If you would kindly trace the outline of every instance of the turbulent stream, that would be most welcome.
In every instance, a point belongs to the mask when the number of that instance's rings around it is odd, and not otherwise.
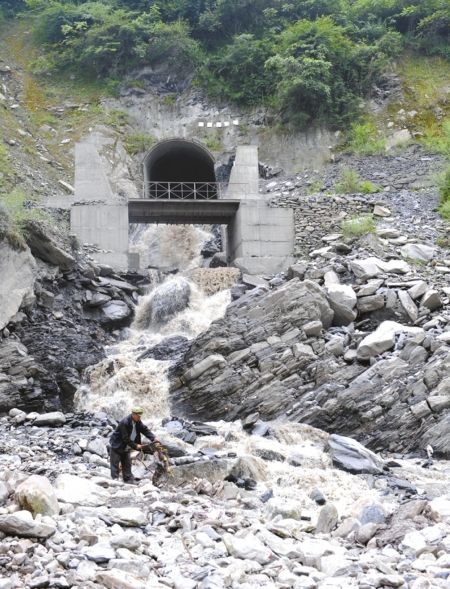
[[[133,405],[140,405],[146,410],[146,422],[153,425],[170,414],[168,395],[169,384],[167,372],[171,362],[145,357],[146,352],[165,341],[184,341],[194,338],[208,327],[212,321],[222,316],[230,300],[229,284],[234,270],[219,269],[221,284],[217,285],[217,276],[214,281],[215,293],[209,295],[193,280],[182,274],[170,276],[155,284],[148,294],[141,297],[137,306],[133,324],[125,331],[125,339],[106,349],[107,358],[88,370],[87,380],[77,392],[75,400],[79,410],[93,413],[101,411],[116,419],[123,418]],[[200,251],[203,243],[211,238],[211,234],[191,226],[162,226],[149,227],[143,231],[135,233],[134,251],[138,251],[146,267],[182,268],[183,274],[195,269],[197,274],[208,273],[207,269],[198,269],[201,258]],[[152,272],[156,278],[158,273]]]

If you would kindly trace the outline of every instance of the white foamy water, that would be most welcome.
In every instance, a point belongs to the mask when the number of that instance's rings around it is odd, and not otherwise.
[[[216,270],[203,270],[211,274],[211,280],[215,285],[214,294],[208,296],[196,283],[184,276],[173,276],[156,285],[148,294],[140,298],[132,326],[127,330],[126,339],[106,349],[107,358],[87,371],[86,383],[81,386],[74,397],[77,410],[89,412],[104,412],[116,419],[120,419],[129,412],[133,405],[141,405],[146,413],[145,421],[151,424],[170,414],[168,395],[169,385],[167,373],[171,362],[139,357],[171,335],[192,339],[208,328],[211,322],[223,316],[230,301],[230,285],[236,276],[235,269],[220,268]],[[143,232],[137,247],[153,256],[155,235],[162,239],[158,249],[158,256],[170,242],[174,250],[185,247],[183,254],[188,268],[192,268],[200,254],[201,246],[210,235],[203,231],[190,226],[152,226]]]
[[[135,238],[130,245],[130,252],[139,254],[141,268],[181,269],[186,270],[198,267],[201,263],[200,253],[203,244],[211,238],[211,234],[197,227],[190,225],[149,225],[143,229],[139,226],[134,232]]]

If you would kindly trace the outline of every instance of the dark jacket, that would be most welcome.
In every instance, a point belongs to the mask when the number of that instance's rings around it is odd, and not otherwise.
[[[118,424],[110,439],[110,444],[113,449],[119,452],[122,452],[126,450],[127,446],[136,449],[136,444],[141,444],[141,433],[152,442],[155,438],[154,435],[144,423],[140,420],[136,422],[136,438],[133,443],[130,439],[133,427],[133,421],[131,415],[129,415],[122,419]]]

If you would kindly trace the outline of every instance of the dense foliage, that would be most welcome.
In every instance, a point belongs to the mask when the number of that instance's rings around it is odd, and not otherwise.
[[[302,125],[314,118],[339,123],[353,113],[360,98],[367,94],[389,62],[407,44],[421,51],[449,58],[450,0],[296,0],[2,0],[3,13],[22,12],[34,18],[34,39],[45,47],[54,67],[112,79],[139,66],[169,66],[174,75],[193,73],[212,95],[246,104],[272,104],[279,107],[285,119]]]

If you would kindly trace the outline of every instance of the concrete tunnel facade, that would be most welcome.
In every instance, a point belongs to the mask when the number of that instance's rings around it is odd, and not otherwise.
[[[207,148],[195,141],[182,139],[168,139],[160,142],[149,151],[143,161],[144,182],[145,194],[147,198],[155,197],[155,183],[189,183],[216,183],[214,158]],[[200,188],[197,194],[197,198],[205,198],[204,191]],[[208,197],[217,198],[217,193],[208,191]],[[175,189],[171,196],[177,198],[177,190]],[[178,193],[179,198],[183,197]]]

